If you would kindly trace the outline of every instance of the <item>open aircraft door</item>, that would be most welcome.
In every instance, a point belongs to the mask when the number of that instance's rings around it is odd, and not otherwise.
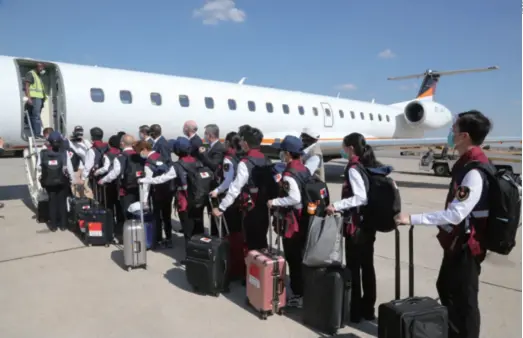
[[[333,114],[331,106],[327,103],[321,103],[322,111],[323,109],[324,119],[324,127],[332,127],[334,122]]]

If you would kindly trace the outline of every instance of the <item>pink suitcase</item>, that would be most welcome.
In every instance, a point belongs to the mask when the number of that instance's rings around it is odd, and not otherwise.
[[[269,227],[269,249],[260,251],[256,250],[249,251],[245,260],[247,268],[246,285],[247,303],[259,311],[261,319],[266,320],[268,315],[272,315],[275,313],[282,316],[286,301],[285,281],[286,271],[286,262],[284,258],[272,252],[272,229]],[[280,250],[280,241],[278,236],[278,253]]]

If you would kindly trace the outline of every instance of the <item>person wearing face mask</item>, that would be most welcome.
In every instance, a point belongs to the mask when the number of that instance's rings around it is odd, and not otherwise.
[[[325,182],[325,178],[323,156],[320,145],[317,143],[319,139],[320,135],[308,128],[306,128],[301,132],[300,138],[303,144],[304,148],[304,154],[302,158],[305,166],[309,169],[310,173],[318,178],[323,182]]]
[[[294,136],[286,136],[281,143],[275,143],[272,146],[280,151],[280,157],[286,165],[279,181],[280,187],[280,193],[278,198],[267,201],[268,207],[277,209],[274,219],[278,219],[279,226],[277,234],[283,236],[283,246],[286,260],[289,267],[290,283],[293,296],[288,299],[287,306],[301,308],[302,306],[303,287],[302,270],[303,252],[305,245],[308,222],[303,222],[309,219],[302,218],[302,202],[301,193],[303,184],[308,181],[311,175],[307,167],[304,166],[301,160],[303,145],[301,140]]]
[[[111,171],[114,166],[116,162],[120,162],[116,159],[121,155],[120,144],[119,139],[121,138],[116,135],[114,135],[109,138],[108,146],[109,144],[109,149],[105,154],[107,162],[109,160],[109,168],[108,173],[100,176],[99,177],[97,184],[105,190],[105,195],[106,199],[105,204],[108,209],[112,211],[115,217],[115,224],[121,225],[124,221],[124,217],[122,211],[119,199],[119,190],[116,182],[112,179],[105,179]]]
[[[153,145],[154,142],[150,135],[150,129],[148,125],[143,125],[139,127],[139,136],[140,140],[142,140],[146,141],[152,145]]]
[[[167,164],[167,161],[163,158],[161,154],[153,150],[150,144],[145,141],[139,141],[134,147],[135,151],[139,154],[145,162],[144,172],[146,177],[138,179],[138,183],[143,184],[144,196],[143,204],[146,205],[150,194],[155,224],[155,235],[153,248],[165,247],[172,248],[172,226],[171,222],[172,206],[172,195],[170,181],[176,177],[176,173],[172,165]],[[166,240],[163,240],[162,227],[164,231]]]
[[[102,129],[98,127],[93,127],[90,131],[92,146],[86,153],[84,168],[81,175],[82,181],[90,185],[91,190],[98,189],[96,182],[93,179],[108,172],[110,168],[110,162],[105,155],[109,148],[108,144],[102,141],[104,134]],[[102,194],[98,194],[99,202],[103,202],[102,199],[103,198]],[[91,178],[91,182],[87,180]]]
[[[45,74],[45,69],[43,63],[37,63],[36,68],[30,71],[25,75],[24,82],[24,91],[27,98],[26,105],[29,115],[29,122],[31,125],[35,137],[40,138],[44,138],[41,134],[42,125],[41,116],[41,112],[47,97],[41,76]]]
[[[197,135],[197,132],[198,128],[196,122],[192,120],[191,120],[184,122],[183,129],[183,134],[189,139],[191,146],[191,156],[198,158],[199,154],[199,150],[203,145],[202,139]]]
[[[76,181],[80,181],[82,173],[84,169],[86,157],[87,152],[92,146],[91,142],[83,137],[84,130],[82,126],[76,126],[73,131],[73,132],[69,141],[69,145],[73,153],[74,153],[71,158],[71,162],[73,163],[73,167],[76,169],[75,173]],[[88,186],[84,184],[82,189],[73,188],[73,192],[76,197],[80,197],[81,193],[82,194],[89,198],[92,198],[92,192]]]
[[[481,264],[485,258],[486,252],[482,243],[488,218],[489,197],[488,180],[484,173],[478,169],[466,168],[471,162],[490,163],[481,146],[491,129],[491,121],[479,111],[473,110],[459,114],[452,127],[448,140],[449,146],[454,148],[460,156],[452,169],[452,178],[446,200],[445,210],[410,215],[402,213],[397,218],[398,224],[436,226],[438,230],[437,238],[443,250],[443,257],[436,285],[441,304],[447,307],[449,320],[449,337],[476,338],[480,337],[480,313],[478,299],[479,276],[481,269]]]
[[[74,178],[74,172],[70,158],[62,148],[63,139],[60,133],[54,131],[49,134],[47,148],[43,150],[37,160],[37,167],[41,169],[40,184],[47,192],[49,199],[49,229],[54,232],[59,228],[63,231],[67,229],[67,196],[69,192],[69,185],[75,183]]]
[[[358,133],[352,133],[343,138],[341,156],[349,161],[345,169],[345,176],[342,188],[342,199],[329,206],[326,210],[329,215],[339,211],[343,214],[345,225],[345,252],[347,265],[351,273],[352,280],[350,314],[350,322],[359,323],[361,319],[370,320],[375,320],[376,284],[376,280],[373,256],[376,233],[371,227],[363,227],[364,220],[359,209],[367,205],[368,180],[366,174],[362,172],[361,166],[368,170],[387,175],[392,171],[391,167],[382,165],[375,157],[373,150],[366,142],[364,136]]]

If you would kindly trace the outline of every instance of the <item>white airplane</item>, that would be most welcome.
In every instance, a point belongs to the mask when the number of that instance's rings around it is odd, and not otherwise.
[[[36,175],[35,163],[37,155],[33,133],[26,121],[27,113],[23,110],[26,100],[23,89],[23,77],[41,61],[45,66],[46,74],[42,77],[48,98],[41,115],[43,127],[51,126],[66,136],[77,125],[82,125],[87,135],[90,128],[97,126],[104,130],[106,138],[120,131],[136,133],[139,125],[156,123],[162,125],[164,137],[173,138],[181,135],[183,122],[190,119],[195,120],[201,127],[214,122],[220,127],[222,137],[228,132],[237,130],[239,126],[246,124],[258,127],[264,134],[263,144],[267,146],[288,134],[299,135],[304,127],[314,128],[321,136],[320,143],[326,160],[338,157],[342,139],[345,135],[356,131],[364,135],[371,146],[446,145],[446,138],[423,138],[425,130],[443,128],[451,123],[452,115],[449,109],[433,100],[437,82],[442,75],[498,69],[493,67],[446,72],[431,71],[402,78],[425,77],[416,99],[388,105],[299,92],[247,85],[243,77],[239,83],[231,83],[108,68],[4,56],[0,56],[0,136],[4,138],[7,150],[23,150],[33,203],[39,190]],[[520,142],[521,137],[490,138],[488,142]]]

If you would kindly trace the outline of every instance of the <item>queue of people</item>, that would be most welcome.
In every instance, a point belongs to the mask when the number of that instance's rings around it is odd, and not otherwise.
[[[242,245],[248,250],[262,250],[268,247],[267,237],[271,214],[277,212],[285,222],[281,232],[285,257],[288,262],[292,294],[286,306],[302,307],[303,285],[301,266],[308,227],[308,219],[305,212],[303,184],[313,175],[325,182],[325,177],[319,135],[306,128],[299,137],[289,135],[274,145],[283,164],[273,175],[278,188],[275,194],[270,188],[272,183],[257,170],[271,162],[260,150],[264,132],[247,124],[227,134],[224,143],[220,142],[219,126],[212,124],[205,127],[204,140],[210,147],[204,148],[195,121],[187,121],[183,127],[184,136],[168,142],[162,135],[162,128],[158,124],[139,126],[140,141],[127,133],[113,134],[105,144],[103,131],[96,127],[90,129],[91,146],[82,139],[82,134],[75,128],[74,140],[66,141],[57,131],[44,130],[48,141],[39,164],[42,168],[41,183],[49,193],[50,227],[65,229],[66,198],[71,184],[89,187],[94,190],[101,186],[106,188],[106,205],[115,211],[115,237],[121,235],[121,224],[130,217],[129,206],[138,201],[153,210],[156,229],[156,247],[172,247],[171,217],[173,205],[179,217],[185,239],[204,232],[203,220],[205,207],[216,217],[225,217],[231,234],[239,234],[243,243],[235,253],[231,242],[231,256],[243,262]],[[437,285],[442,304],[449,309],[449,337],[479,337],[478,279],[485,252],[481,245],[485,218],[471,216],[476,210],[487,208],[488,186],[481,172],[475,169],[464,173],[464,169],[470,161],[488,161],[480,146],[491,129],[490,121],[479,111],[469,111],[459,115],[453,126],[453,142],[461,157],[453,171],[454,176],[444,211],[413,215],[399,214],[397,224],[437,225],[444,254]],[[373,261],[376,232],[366,224],[361,211],[367,205],[369,188],[361,168],[370,168],[388,174],[392,169],[378,161],[362,134],[353,133],[343,138],[341,155],[348,160],[341,198],[325,207],[326,214],[342,213],[345,221],[346,262],[352,276],[352,289],[350,321],[375,320],[376,274]],[[216,203],[201,198],[201,189],[192,173],[204,167],[213,174],[213,181],[206,192]],[[75,169],[71,160],[73,152],[79,157],[80,165]],[[140,201],[138,190],[141,183],[146,193]],[[172,160],[171,153],[177,154],[177,161]],[[240,269],[239,278],[246,273]],[[213,223],[213,235],[217,225]]]

